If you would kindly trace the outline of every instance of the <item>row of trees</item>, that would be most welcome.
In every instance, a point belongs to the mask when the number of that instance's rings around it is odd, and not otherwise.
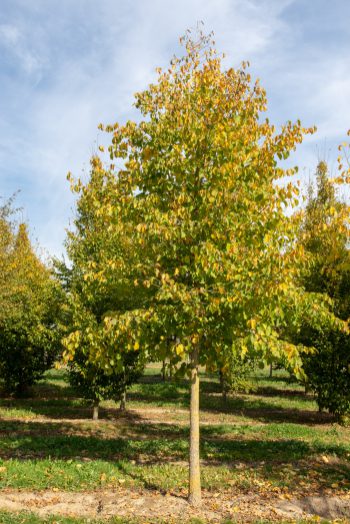
[[[70,265],[56,264],[61,287],[35,255],[27,240],[26,252],[33,268],[30,272],[35,290],[43,278],[42,300],[38,300],[37,324],[31,320],[30,326],[40,326],[41,350],[47,350],[63,336],[64,355],[72,382],[97,404],[101,398],[120,399],[128,385],[140,375],[147,361],[168,361],[178,376],[188,376],[191,390],[190,422],[190,502],[196,506],[201,500],[199,461],[199,366],[220,374],[224,388],[233,383],[237,373],[253,362],[281,362],[318,394],[320,406],[340,414],[348,409],[349,374],[347,348],[348,343],[348,208],[337,200],[334,185],[327,176],[325,164],[319,165],[317,193],[309,195],[305,213],[299,207],[299,186],[292,181],[297,169],[283,169],[280,164],[313,129],[304,129],[299,122],[285,124],[279,134],[263,115],[267,103],[265,91],[251,80],[246,63],[239,69],[224,70],[211,38],[201,34],[195,42],[188,33],[182,41],[186,50],[182,58],[173,58],[167,71],[159,70],[157,82],[136,96],[135,104],[141,113],[139,121],[102,126],[111,136],[106,159],[104,151],[92,157],[90,176],[86,182],[70,178],[73,191],[78,194],[75,227],[68,235],[67,248]],[[2,221],[9,236],[8,247],[1,247],[5,256],[15,256],[16,244],[26,231],[22,225],[15,236],[3,209]],[[9,309],[0,322],[5,351],[9,351],[11,337],[6,341],[6,321],[13,318]],[[338,182],[347,182],[349,173],[340,166]],[[27,316],[20,306],[17,311],[19,324]],[[20,346],[20,337],[15,333],[12,340],[15,347]],[[55,309],[57,302],[54,297],[61,297],[59,311]],[[9,297],[16,297],[15,286]]]
[[[62,338],[72,327],[72,313],[70,309],[70,289],[73,285],[72,272],[60,263],[56,262],[56,266],[49,267],[41,261],[29,239],[26,225],[13,220],[16,214],[12,199],[0,207],[0,375],[5,391],[18,397],[26,396],[29,392],[29,388],[56,362],[62,359]],[[94,407],[93,418],[98,418],[98,402],[103,399],[123,400],[127,387],[141,375],[143,368],[136,353],[126,355],[120,373],[110,374],[89,362],[83,341],[73,359],[68,362],[68,380],[82,396],[92,402]]]

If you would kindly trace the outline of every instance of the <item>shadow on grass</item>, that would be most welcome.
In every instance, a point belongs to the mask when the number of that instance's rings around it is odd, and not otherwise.
[[[80,398],[75,390],[63,381],[62,374],[58,374],[62,384],[53,384],[47,381],[42,380],[29,390],[30,395],[22,398],[17,398],[7,395],[4,391],[0,396],[0,408],[12,411],[13,416],[18,410],[19,418],[26,415],[30,418],[31,414],[56,419],[91,419],[93,410],[91,401]],[[119,409],[110,407],[108,409],[100,407],[99,414],[101,419],[112,420],[119,414]],[[51,373],[47,378],[51,379],[56,376]]]
[[[311,400],[298,390],[284,390],[261,386],[257,394],[229,396],[225,402],[220,395],[220,384],[207,378],[201,382],[201,410],[213,414],[224,413],[245,417],[262,422],[289,422],[301,424],[328,424],[334,420],[332,416],[326,413],[319,413],[314,410],[280,406],[271,400],[275,398],[302,400]],[[0,398],[0,407],[12,410],[26,410],[30,413],[56,419],[88,419],[92,417],[91,407],[82,399],[76,397],[74,390],[63,382],[62,374],[57,374],[63,384],[53,384],[49,382],[41,382],[33,389],[34,397],[24,399]],[[188,382],[184,380],[173,382],[163,382],[159,376],[147,375],[127,393],[129,401],[143,404],[147,407],[151,405],[161,406],[171,405],[186,409],[189,407],[189,393]],[[109,420],[113,419],[118,415],[118,407],[105,409],[100,407],[100,417]],[[51,379],[56,375],[52,374],[47,379]]]
[[[292,399],[296,399],[299,401],[304,401],[309,402],[315,399],[312,395],[305,394],[305,392],[301,390],[293,389],[281,389],[276,387],[270,386],[258,386],[251,395],[255,395],[271,397],[279,397]]]
[[[258,392],[248,395],[241,395],[229,396],[225,402],[219,393],[220,389],[219,384],[207,381],[201,381],[201,410],[206,412],[231,414],[246,417],[263,422],[289,422],[303,424],[328,424],[334,421],[334,417],[327,413],[320,413],[314,410],[281,407],[268,400],[274,397],[281,397],[285,399],[308,401],[312,400],[303,393],[297,390],[276,390],[272,388],[261,387]],[[182,408],[188,408],[190,400],[187,381],[171,382],[163,382],[155,377],[143,377],[143,382],[128,393],[129,400],[147,404],[155,404],[161,406],[165,404],[172,404]],[[260,396],[267,396],[266,400]]]
[[[113,431],[106,434],[103,424],[92,424],[88,427],[82,427],[67,423],[0,421],[0,458],[5,459],[16,458],[22,460],[37,458],[73,459],[86,458],[93,460],[100,459],[109,461],[132,460],[149,464],[187,460],[189,428],[167,424],[141,424],[138,416],[130,415],[118,421],[115,427],[117,437],[111,438]],[[261,438],[266,436],[257,429],[242,426],[240,431],[227,436],[223,427],[222,432],[212,426],[202,427],[201,450],[202,459],[213,464],[223,464],[237,461],[256,462],[262,461],[274,463],[290,462],[308,459],[312,455],[328,454],[347,459],[349,448],[342,444],[325,443],[315,439],[309,442],[295,438],[282,438],[278,441],[273,433],[271,439]]]
[[[92,407],[82,399],[75,399],[15,399],[0,399],[0,408],[4,408],[12,411],[14,415],[17,410],[20,418],[23,415],[23,411],[27,412],[28,417],[31,414],[59,420],[66,419],[74,419],[87,420],[92,419]],[[117,416],[119,412],[118,408],[110,408],[106,409],[101,407],[99,411],[99,415],[100,419],[112,420]]]

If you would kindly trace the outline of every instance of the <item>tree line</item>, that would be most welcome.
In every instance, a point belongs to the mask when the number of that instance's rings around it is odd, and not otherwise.
[[[98,127],[109,135],[109,146],[92,157],[88,181],[68,177],[77,198],[74,226],[65,240],[69,263],[56,261],[51,268],[41,262],[30,243],[25,225],[13,222],[10,203],[2,207],[0,215],[0,373],[7,391],[20,395],[59,358],[65,362],[71,384],[93,403],[95,419],[101,398],[123,401],[126,389],[140,377],[147,362],[167,362],[176,377],[188,377],[190,390],[190,476],[189,501],[194,505],[200,504],[199,431],[199,368],[219,374],[224,394],[238,388],[252,367],[266,363],[283,366],[315,394],[319,406],[342,418],[350,411],[349,296],[349,208],[338,195],[337,187],[348,183],[347,144],[341,144],[337,177],[330,178],[324,161],[317,166],[316,185],[311,185],[303,207],[296,168],[282,168],[284,161],[314,128],[303,128],[300,122],[287,122],[278,133],[265,115],[267,99],[264,89],[251,79],[247,62],[236,68],[225,69],[211,37],[201,33],[194,39],[188,31],[181,41],[185,49],[182,57],[174,57],[166,70],[159,69],[156,82],[135,96],[135,105],[141,115],[138,120]]]

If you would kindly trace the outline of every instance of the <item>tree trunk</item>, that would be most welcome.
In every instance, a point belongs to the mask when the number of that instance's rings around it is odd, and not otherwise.
[[[226,383],[223,372],[220,370],[219,374],[221,391],[222,391],[222,397],[224,402],[226,403],[227,401],[227,388]]]
[[[162,372],[161,370],[162,376],[162,381],[165,382],[166,380],[166,365],[165,358],[162,362]]]
[[[18,383],[16,387],[15,397],[18,398],[24,398],[28,396],[29,389],[27,384],[23,381],[22,381]]]
[[[122,411],[122,412],[126,411],[126,390],[124,390],[124,392],[122,394],[120,402],[120,411]]]
[[[272,378],[273,374],[273,366],[271,362],[270,367],[269,378]]]
[[[191,354],[191,388],[190,411],[190,446],[189,469],[189,503],[193,506],[198,507],[201,503],[201,491],[200,470],[199,447],[199,385],[198,362],[198,350],[196,347]]]
[[[99,400],[94,400],[93,407],[93,420],[98,420],[99,416]]]

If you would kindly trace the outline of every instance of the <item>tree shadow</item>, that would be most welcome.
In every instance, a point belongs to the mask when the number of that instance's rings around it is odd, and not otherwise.
[[[60,420],[70,419],[85,420],[92,419],[92,406],[87,402],[81,399],[32,399],[0,399],[0,407],[16,412],[18,410],[19,416],[23,416],[23,411],[27,412],[29,417],[33,415],[45,417]],[[112,420],[118,416],[119,412],[119,408],[105,408],[101,407],[99,410],[99,419]]]
[[[162,485],[164,473],[159,472],[159,483],[156,475],[150,476],[147,467],[169,465],[173,466],[187,464],[189,447],[188,442],[188,428],[165,424],[138,424],[139,419],[118,421],[121,426],[118,437],[105,436],[102,427],[100,434],[98,426],[91,424],[94,434],[79,434],[80,428],[73,424],[58,422],[36,422],[0,421],[0,460],[16,460],[20,462],[49,460],[53,462],[58,460],[70,462],[99,461],[109,462],[122,471],[125,476],[136,480],[147,489],[163,492]],[[347,454],[349,450],[345,445],[335,443],[307,442],[295,438],[276,440],[271,440],[249,435],[239,434],[229,437],[219,434],[216,428],[210,426],[202,427],[201,450],[202,465],[206,467],[222,467],[226,470],[242,470],[247,474],[251,473],[269,481],[283,482],[285,474],[284,470],[286,466],[292,468],[296,477],[307,477],[310,469],[317,477],[312,479],[317,489],[332,488],[332,484],[340,477],[350,483],[350,471]],[[338,456],[338,463],[323,463],[312,458],[321,455]]]
[[[208,380],[201,383],[201,408],[203,412],[215,414],[222,413],[241,417],[241,416],[262,422],[292,422],[298,424],[328,424],[334,421],[334,417],[329,414],[306,409],[301,410],[293,407],[280,407],[271,400],[275,397],[281,397],[285,399],[311,400],[298,390],[291,390],[275,389],[271,387],[260,387],[257,394],[228,396],[226,402],[220,395],[220,385],[216,382],[212,382]],[[53,384],[43,381],[33,388],[33,398],[15,399],[11,397],[0,397],[0,407],[15,410],[26,410],[30,413],[54,419],[91,419],[91,406],[85,401],[77,396],[74,390],[63,382],[62,384]],[[188,382],[184,380],[169,382],[163,382],[159,376],[149,375],[143,377],[139,384],[128,392],[128,399],[132,402],[156,405],[162,407],[166,404],[188,409],[190,400]],[[102,406],[100,410],[100,419],[111,420],[118,416],[118,408],[109,407],[108,409]],[[62,374],[57,376],[62,381]]]
[[[307,394],[302,390],[288,389],[283,389],[270,386],[259,386],[250,394],[254,395],[258,395],[272,397],[295,398],[299,399],[298,400],[310,402],[310,401],[314,400],[314,396]]]
[[[189,428],[168,424],[149,424],[133,413],[127,417],[121,418],[107,432],[105,427],[92,422],[88,427],[61,422],[31,421],[0,421],[0,457],[25,459],[34,457],[45,458],[69,459],[79,457],[83,455],[91,459],[101,459],[109,461],[124,460],[138,460],[143,464],[171,462],[178,460],[187,460],[188,452]],[[204,426],[201,431],[201,456],[208,464],[227,463],[239,460],[249,462],[264,461],[273,463],[306,460],[312,455],[326,454],[348,459],[349,448],[342,444],[330,443],[323,443],[316,439],[310,442],[296,438],[267,439],[257,438],[258,434],[251,432],[245,433],[244,427],[238,432],[226,435],[223,427],[221,432],[214,426]]]
[[[14,412],[18,411],[19,416],[23,417],[23,410],[29,416],[36,415],[59,420],[62,419],[92,419],[92,402],[77,396],[77,392],[72,387],[65,383],[59,384],[53,384],[42,380],[29,390],[30,395],[23,398],[17,398],[9,395],[4,392],[0,396],[0,408],[10,410]],[[118,407],[110,407],[106,408],[101,406],[99,410],[99,418],[107,420],[112,420],[119,416],[120,411]],[[57,376],[62,380],[62,375]]]
[[[335,421],[334,416],[328,413],[305,409],[301,410],[293,407],[279,407],[268,399],[276,396],[282,396],[288,399],[299,398],[298,392],[287,393],[282,390],[282,394],[271,395],[266,395],[266,399],[262,398],[256,394],[229,396],[226,401],[220,396],[211,396],[202,386],[201,395],[201,411],[203,412],[216,414],[221,413],[242,416],[262,422],[290,422],[298,424],[307,424],[316,425],[329,424]],[[183,391],[184,384],[179,385],[164,383],[160,384],[154,383],[152,388],[146,388],[141,391],[129,391],[128,396],[129,400],[142,403],[151,404],[155,404],[161,407],[168,404],[187,409],[189,408],[189,392]]]

